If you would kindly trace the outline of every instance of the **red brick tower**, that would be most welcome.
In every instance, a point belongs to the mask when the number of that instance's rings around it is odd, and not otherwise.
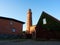
[[[30,28],[32,25],[32,13],[30,8],[27,13],[27,18],[26,27],[26,31],[29,35],[30,33]]]

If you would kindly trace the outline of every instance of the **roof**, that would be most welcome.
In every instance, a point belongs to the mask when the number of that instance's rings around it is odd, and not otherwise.
[[[0,16],[0,19],[12,20],[20,23],[24,24],[25,22],[20,21],[12,18],[4,17]]]
[[[52,18],[54,19],[52,20],[56,20],[55,21],[60,23],[60,20],[59,20],[56,18],[47,13],[43,11],[41,15],[47,14],[45,15],[48,16]]]
[[[42,13],[36,26],[36,30],[39,30],[37,31],[42,30],[47,30],[54,31],[52,30],[60,31],[60,21],[54,17],[45,12],[42,12]],[[46,22],[48,23],[44,24],[43,23],[43,19],[46,18]]]
[[[60,24],[60,20],[59,20],[47,13],[43,11],[38,21],[37,25],[38,25],[43,22],[39,22],[41,21],[41,18],[50,17],[52,20]],[[50,18],[48,18],[48,19],[49,19]]]

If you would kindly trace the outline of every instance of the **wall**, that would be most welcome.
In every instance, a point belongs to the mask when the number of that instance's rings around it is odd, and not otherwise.
[[[0,34],[11,34],[18,35],[22,34],[22,30],[23,24],[18,22],[16,22],[12,20],[0,19]],[[12,30],[14,27],[16,30],[14,33]]]
[[[36,27],[36,38],[37,38],[50,39],[60,39],[60,35],[59,37],[60,33],[60,21],[48,14],[44,12],[43,11],[42,15],[41,15]],[[46,22],[48,23],[44,24],[43,23],[43,19],[46,18]]]

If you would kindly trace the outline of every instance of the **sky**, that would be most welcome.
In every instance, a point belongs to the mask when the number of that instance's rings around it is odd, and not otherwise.
[[[0,16],[11,18],[12,18],[22,21],[26,23],[27,13],[28,9],[31,9],[32,11],[32,17],[33,25],[36,25],[41,15],[42,11],[44,11],[51,15],[59,20],[60,20],[60,0],[0,0]],[[23,27],[23,31],[27,30],[26,29],[26,24],[24,24]]]

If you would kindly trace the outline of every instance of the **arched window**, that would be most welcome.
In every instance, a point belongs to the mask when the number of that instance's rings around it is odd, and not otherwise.
[[[47,24],[46,18],[43,18],[43,24]]]

